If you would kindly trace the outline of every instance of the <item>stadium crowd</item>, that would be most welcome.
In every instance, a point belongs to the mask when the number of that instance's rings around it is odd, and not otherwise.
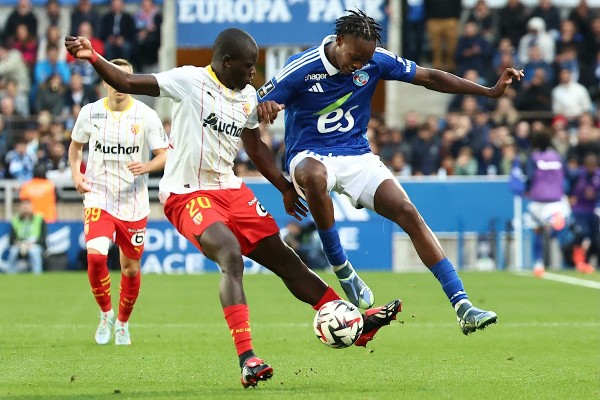
[[[531,135],[544,130],[552,135],[552,144],[566,161],[572,184],[569,194],[575,196],[576,183],[587,157],[600,155],[600,13],[581,0],[575,8],[557,8],[551,0],[540,0],[535,7],[527,7],[518,0],[508,0],[505,6],[494,10],[483,0],[476,1],[474,8],[463,8],[460,0],[403,0],[403,56],[423,66],[430,65],[485,85],[493,85],[507,66],[524,69],[524,80],[513,82],[504,96],[496,100],[457,95],[451,99],[443,116],[429,114],[424,110],[407,111],[402,126],[388,126],[383,115],[373,115],[367,133],[373,150],[397,176],[508,175],[516,162],[525,163],[531,152]],[[73,59],[65,50],[63,39],[66,34],[84,36],[90,39],[95,49],[107,58],[126,58],[141,72],[157,72],[162,16],[160,7],[151,0],[125,3],[121,0],[112,0],[98,5],[90,0],[79,0],[69,11],[70,17],[67,21],[59,0],[47,0],[43,10],[34,10],[29,0],[18,0],[0,34],[0,178],[32,181],[35,166],[43,166],[49,179],[71,180],[67,152],[71,130],[82,106],[103,96],[99,79],[89,62]],[[262,129],[265,142],[269,144],[283,169],[284,141],[263,124]],[[235,162],[236,173],[241,176],[259,175],[242,149]],[[597,161],[591,175],[600,175]],[[170,121],[164,120],[165,132],[170,131]]]

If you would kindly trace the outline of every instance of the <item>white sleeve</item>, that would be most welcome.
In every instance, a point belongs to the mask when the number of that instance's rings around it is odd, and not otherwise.
[[[144,123],[144,131],[150,149],[154,150],[168,147],[168,143],[167,136],[163,128],[162,122],[154,110],[149,110],[146,116]]]
[[[180,100],[188,96],[192,91],[194,87],[194,81],[197,76],[197,67],[191,66],[183,66],[163,72],[152,74],[156,77],[160,90],[160,96],[172,98],[174,100]]]
[[[77,142],[82,143],[88,143],[91,135],[92,128],[91,124],[90,115],[92,110],[91,103],[82,107],[79,113],[74,126],[71,133],[71,139]]]
[[[257,106],[258,102],[257,100],[256,93],[255,91],[255,96],[250,98],[250,106],[251,112],[249,115],[245,125],[245,128],[252,129],[256,129],[259,125],[258,121]]]

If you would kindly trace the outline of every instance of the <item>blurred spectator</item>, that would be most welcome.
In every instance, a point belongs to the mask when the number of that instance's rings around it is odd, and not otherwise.
[[[591,64],[597,64],[597,56],[600,51],[600,16],[594,18],[591,22],[590,33],[584,37],[584,49],[583,56],[581,59],[583,63],[587,66]]]
[[[416,175],[431,175],[436,173],[440,164],[440,143],[433,130],[426,122],[420,125],[417,136],[412,143],[412,158],[410,163],[413,168],[413,173]]]
[[[32,71],[36,61],[37,51],[37,41],[36,37],[31,35],[28,30],[27,26],[23,24],[19,24],[16,28],[16,32],[13,40],[9,42],[11,48],[19,51],[29,71]]]
[[[477,164],[477,175],[483,175],[494,176],[499,175],[501,155],[500,150],[490,143],[485,145],[479,154]]]
[[[47,55],[47,48],[49,44],[55,45],[59,49],[58,56],[58,60],[62,61],[66,61],[67,54],[66,49],[64,45],[64,39],[60,32],[59,27],[50,25],[47,29],[45,35],[41,39],[39,43],[36,57],[37,61],[41,61],[46,59]]]
[[[10,49],[10,50],[0,42],[0,84],[8,80],[13,80],[17,82],[20,92],[28,94],[31,87],[31,84],[29,72],[20,52],[18,50]]]
[[[425,30],[425,9],[424,0],[402,0],[402,56],[407,59],[411,60],[418,64],[421,62]]]
[[[567,19],[572,21],[575,23],[577,32],[583,36],[587,36],[590,32],[590,28],[592,19],[596,16],[589,7],[586,0],[580,0],[578,4],[569,14]]]
[[[96,85],[98,82],[99,78],[93,67],[87,60],[77,59],[69,64],[70,73],[73,75],[77,75],[81,76],[84,86],[89,90],[95,90]]]
[[[161,33],[162,15],[158,6],[155,5],[153,0],[142,0],[140,10],[134,16],[135,24],[137,31],[137,41],[136,45],[138,64],[136,68],[142,72],[153,72],[157,70],[158,64],[158,54],[161,43]]]
[[[7,80],[4,91],[0,95],[0,97],[8,97],[12,99],[14,106],[15,114],[21,116],[29,116],[30,114],[29,102],[27,96],[23,92],[19,91],[18,87],[18,83],[14,80]]]
[[[515,99],[515,106],[521,111],[531,114],[524,117],[526,119],[546,118],[548,121],[551,117],[552,107],[552,87],[546,79],[546,69],[542,68],[535,68],[532,77],[528,82],[524,82],[519,90]],[[547,117],[543,115],[548,114]]]
[[[567,45],[561,48],[560,52],[556,55],[554,66],[558,76],[560,70],[567,69],[571,72],[570,79],[574,81],[578,81],[580,73],[580,67],[579,62],[577,56],[577,51],[575,46],[571,44],[572,45]],[[558,82],[560,85],[560,77]]]
[[[380,146],[378,154],[384,163],[388,164],[394,154],[398,153],[402,153],[409,158],[411,152],[410,143],[404,140],[402,132],[400,129],[394,129],[390,128],[387,132],[389,136],[389,140],[384,146]]]
[[[579,165],[583,164],[585,157],[588,153],[600,154],[600,142],[592,136],[592,131],[589,126],[583,125],[578,128],[576,132],[576,144],[570,148],[568,154],[568,158],[576,160]]]
[[[491,65],[492,49],[489,43],[479,31],[476,22],[467,22],[464,26],[464,34],[459,38],[455,56],[457,64],[457,74],[462,75],[469,69],[475,70],[481,76],[487,72]]]
[[[473,7],[470,12],[467,18],[467,21],[476,23],[478,30],[488,42],[490,45],[494,44],[496,40],[494,28],[494,21],[492,13],[485,0],[478,0]]]
[[[589,94],[592,101],[597,104],[600,99],[600,49],[596,53],[596,57],[594,62],[590,64],[585,65],[582,69],[580,73],[580,83],[587,89]]]
[[[519,62],[526,65],[529,61],[529,48],[533,46],[537,46],[541,54],[541,58],[548,63],[552,63],[555,55],[555,42],[553,36],[546,31],[546,26],[544,20],[539,17],[532,17],[527,23],[527,29],[528,33],[521,38],[519,42],[518,52]]]
[[[503,125],[511,128],[518,122],[519,118],[519,113],[515,107],[511,99],[503,96],[497,100],[495,109],[491,112],[490,119],[491,123],[495,126],[499,126]]]
[[[393,154],[389,162],[388,163],[388,167],[396,177],[406,177],[412,175],[412,167],[406,161],[406,157],[402,152],[398,152]]]
[[[468,146],[462,146],[459,150],[454,166],[454,174],[457,175],[469,176],[476,175],[478,167],[477,162],[473,155],[473,150]]]
[[[462,9],[461,0],[424,0],[426,24],[431,50],[433,67],[450,72],[454,72],[456,67],[454,57],[456,51],[458,36],[458,26],[460,15]]]
[[[49,143],[47,153],[47,158],[43,161],[47,171],[46,176],[54,181],[63,181],[71,182],[71,174],[68,159],[66,145],[61,141],[54,141],[54,140]]]
[[[565,117],[558,115],[553,118],[551,122],[552,138],[552,144],[555,149],[560,153],[563,159],[567,159],[570,146],[571,138],[567,129],[568,125],[568,122]]]
[[[31,4],[29,0],[18,0],[16,7],[11,13],[7,19],[4,32],[6,41],[11,42],[15,37],[18,25],[22,24],[26,25],[30,35],[36,38],[38,34],[37,30],[38,24],[37,18],[33,12]]]
[[[48,81],[48,78],[54,75],[59,75],[63,83],[68,84],[70,81],[70,70],[68,64],[64,61],[59,60],[59,50],[57,46],[53,44],[48,44],[46,51],[46,59],[39,61],[36,64],[34,72],[34,83],[38,86]]]
[[[65,95],[66,89],[63,83],[61,76],[57,74],[54,74],[47,79],[46,83],[42,84],[39,89],[36,98],[36,107],[37,111],[47,110],[55,117],[60,116],[63,111],[65,100]]]
[[[124,11],[124,7],[123,0],[111,0],[110,11],[103,15],[101,19],[98,31],[98,35],[105,45],[105,57],[109,60],[117,58],[122,58],[136,62],[132,56],[133,46],[135,45],[136,33],[135,22],[133,18],[128,12]]]
[[[94,29],[98,29],[100,18],[93,5],[91,0],[79,0],[77,4],[73,8],[71,12],[71,22],[69,31],[71,36],[77,36],[78,34],[81,23],[88,22]]]
[[[65,97],[64,104],[68,109],[70,114],[72,107],[76,105],[80,107],[97,100],[97,95],[95,91],[83,85],[83,80],[80,74],[73,74],[71,77],[71,81],[65,93]]]
[[[576,236],[576,244],[573,250],[573,261],[578,271],[588,273],[594,272],[594,269],[589,263],[591,256],[596,256],[597,262],[600,258],[600,217],[595,213],[595,209],[600,200],[600,169],[598,166],[598,154],[588,153],[585,157],[583,165],[574,172],[570,178],[571,184],[570,199],[573,213]]]
[[[30,180],[33,176],[34,160],[27,152],[27,143],[23,140],[18,140],[14,145],[14,149],[8,152],[5,158],[5,164],[7,167],[8,176],[13,179],[23,182]]]
[[[553,66],[551,63],[544,60],[539,46],[535,45],[528,48],[529,52],[528,62],[524,66],[524,75],[521,86],[527,85],[532,79],[537,69],[543,69],[545,73],[545,81],[552,85],[554,81],[554,71]]]
[[[404,119],[403,132],[404,141],[411,143],[414,138],[416,138],[418,131],[420,123],[420,117],[418,112],[414,110],[410,110],[406,112]]]
[[[511,43],[514,47],[517,47],[521,38],[526,34],[527,26],[527,22],[529,18],[529,13],[525,6],[518,0],[508,0],[507,4],[502,8],[498,12],[499,28],[498,32],[500,38],[506,38],[510,39]]]
[[[52,26],[60,28],[61,24],[60,20],[61,16],[60,2],[57,0],[47,0],[45,7],[45,19],[48,23],[48,27]]]
[[[6,154],[7,150],[10,146],[9,139],[12,135],[12,134],[9,129],[7,129],[4,118],[2,114],[0,114],[0,156]],[[0,160],[0,162],[3,166],[2,160]],[[2,179],[5,176],[1,176]]]
[[[592,111],[592,105],[590,97],[584,86],[572,80],[570,69],[562,69],[559,74],[559,83],[552,91],[552,110],[554,114],[559,114],[565,116],[570,123],[574,121],[585,112]]]
[[[563,20],[561,23],[559,35],[556,41],[556,62],[560,64],[564,61],[559,57],[573,48],[576,54],[575,57],[578,60],[582,58],[585,44],[584,42],[584,38],[581,34],[577,32],[577,28],[574,22],[570,20]]]
[[[46,178],[46,170],[44,164],[37,164],[34,169],[33,179],[23,183],[20,188],[19,197],[22,200],[31,200],[33,212],[42,215],[46,223],[53,223],[57,221],[56,190],[54,183],[50,180]]]
[[[513,142],[506,142],[502,147],[501,154],[502,152],[500,163],[500,175],[510,175],[512,169],[515,161],[518,157],[517,151],[516,147]]]
[[[88,21],[84,21],[79,25],[79,29],[77,35],[82,36],[88,39],[91,43],[95,51],[99,54],[103,56],[105,55],[105,50],[103,41],[95,36],[93,27]],[[66,54],[66,62],[71,63],[78,61],[69,53]],[[62,46],[64,49],[65,47],[63,44]]]
[[[539,0],[538,4],[533,10],[531,14],[532,17],[538,17],[543,19],[545,23],[547,31],[555,38],[557,38],[560,27],[560,22],[561,20],[560,13],[557,7],[553,5],[552,0]]]
[[[507,68],[514,68],[515,65],[519,65],[516,53],[512,44],[510,44],[508,39],[502,39],[498,49],[493,59],[493,69],[487,74],[486,79],[489,82],[496,82],[505,70]],[[520,86],[521,81],[515,81],[514,79],[512,84],[508,86],[504,94],[504,97],[514,98],[516,92]]]
[[[6,272],[11,273],[18,272],[17,268],[19,259],[27,259],[31,268],[32,273],[37,274],[41,274],[43,270],[43,261],[42,257],[46,246],[47,227],[42,215],[33,212],[31,200],[24,199],[19,202],[19,211],[11,220],[9,255],[7,262],[9,270]]]
[[[531,137],[530,135],[531,131],[530,127],[530,123],[526,121],[521,121],[516,124],[513,137],[519,153],[524,154],[528,154],[531,148]]]

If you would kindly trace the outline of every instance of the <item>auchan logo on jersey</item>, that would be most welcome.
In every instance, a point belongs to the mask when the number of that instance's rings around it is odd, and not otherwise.
[[[204,127],[209,127],[219,133],[224,133],[236,137],[240,137],[243,129],[242,127],[238,127],[233,123],[227,123],[220,120],[218,116],[214,113],[210,113],[206,119],[204,119],[203,124]]]
[[[113,146],[103,145],[100,141],[96,141],[94,148],[96,152],[97,151],[104,154],[131,154],[140,152],[140,147],[136,145],[137,146],[123,146],[120,144]]]

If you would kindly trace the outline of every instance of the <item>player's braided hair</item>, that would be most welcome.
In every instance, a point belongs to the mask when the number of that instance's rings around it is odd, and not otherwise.
[[[383,29],[379,23],[359,9],[357,11],[351,10],[344,10],[350,13],[349,15],[343,16],[337,19],[335,23],[335,35],[340,36],[349,35],[369,41],[381,42],[381,33]]]

